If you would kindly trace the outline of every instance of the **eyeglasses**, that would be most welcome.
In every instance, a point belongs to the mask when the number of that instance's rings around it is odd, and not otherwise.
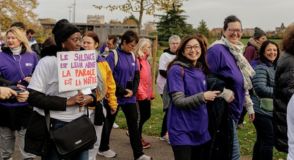
[[[172,45],[179,45],[181,43],[175,42],[173,42],[168,44]]]
[[[185,51],[190,52],[191,52],[193,48],[195,50],[199,50],[202,48],[198,45],[193,45],[195,46],[187,46],[185,47]]]
[[[228,29],[229,32],[234,33],[241,33],[242,31],[242,29]]]

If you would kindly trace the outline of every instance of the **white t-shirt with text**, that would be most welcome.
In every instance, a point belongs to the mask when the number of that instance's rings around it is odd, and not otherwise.
[[[38,62],[38,63],[34,72],[30,83],[28,87],[29,88],[45,94],[45,95],[62,97],[67,98],[71,97],[77,94],[79,92],[77,91],[58,92],[58,77],[57,58],[54,56],[48,56],[43,58]],[[85,110],[81,110],[79,106],[77,104],[76,106],[66,107],[66,111],[50,111],[50,117],[56,119],[67,122],[69,122],[83,115]],[[35,112],[36,111],[40,114],[44,116],[44,110],[36,107],[34,107]]]

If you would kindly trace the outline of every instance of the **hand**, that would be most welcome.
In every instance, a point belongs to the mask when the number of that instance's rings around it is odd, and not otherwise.
[[[205,101],[214,101],[214,100],[218,95],[220,92],[221,91],[207,91],[205,92],[204,93],[204,97]]]
[[[248,114],[249,121],[252,122],[254,121],[255,117],[255,113],[251,113],[253,114]]]
[[[0,99],[4,99],[2,100],[8,99],[12,96],[17,96],[17,93],[13,90],[11,88],[5,87],[0,87]]]
[[[234,95],[234,92],[232,90],[224,88],[223,92],[218,96],[224,98],[226,102],[230,103],[235,99]]]
[[[84,95],[84,99],[82,103],[80,103],[80,106],[85,106],[92,103],[94,100],[92,96],[88,95]]]
[[[113,115],[117,112],[117,110],[113,110],[112,108],[110,112],[112,116]]]
[[[124,90],[128,93],[125,95],[123,96],[125,97],[131,97],[133,94],[132,90],[128,89],[126,89]]]
[[[234,101],[235,98],[234,95],[231,95],[231,96],[227,98],[229,99],[225,99],[227,103],[232,103],[230,102]]]
[[[79,91],[77,95],[76,93],[76,95],[71,97],[67,99],[66,105],[69,106],[73,106],[77,104],[79,105],[84,102],[84,95]]]
[[[25,77],[23,80],[27,81],[29,84],[31,81],[32,77]]]
[[[26,86],[25,86],[21,84],[17,84],[16,87],[22,90],[26,90]]]
[[[29,96],[29,92],[25,90],[26,91],[23,91],[19,93],[18,94],[16,97],[17,101],[19,102],[23,102],[27,101],[27,100]]]

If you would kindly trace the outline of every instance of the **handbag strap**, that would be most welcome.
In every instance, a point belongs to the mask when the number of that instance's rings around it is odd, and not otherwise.
[[[49,133],[50,133],[50,113],[48,109],[45,109],[44,112],[45,112],[45,116],[46,126]],[[89,111],[88,106],[83,106],[86,107],[87,111],[87,115],[89,118]]]

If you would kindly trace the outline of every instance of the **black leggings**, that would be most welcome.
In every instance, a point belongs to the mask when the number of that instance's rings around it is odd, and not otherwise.
[[[134,158],[136,159],[140,157],[140,156],[144,154],[142,145],[139,133],[138,124],[138,112],[137,107],[135,103],[127,103],[129,104],[120,105],[120,106],[123,111],[126,118],[128,129],[130,141],[133,152]]]
[[[172,146],[172,147],[174,154],[175,160],[207,160],[209,156],[208,157],[210,143],[206,143],[198,146],[182,145],[180,145]]]
[[[151,114],[151,101],[149,100],[138,100],[139,114],[139,130],[140,138],[142,138],[142,131],[144,123],[150,118]]]
[[[118,111],[114,114],[112,116],[111,111],[110,106],[109,106],[107,101],[105,101],[104,104],[107,111],[107,115],[106,115],[102,131],[101,140],[99,148],[99,151],[102,152],[106,151],[110,149],[109,145],[110,137],[112,129],[112,127],[114,123],[116,116],[118,112]]]

